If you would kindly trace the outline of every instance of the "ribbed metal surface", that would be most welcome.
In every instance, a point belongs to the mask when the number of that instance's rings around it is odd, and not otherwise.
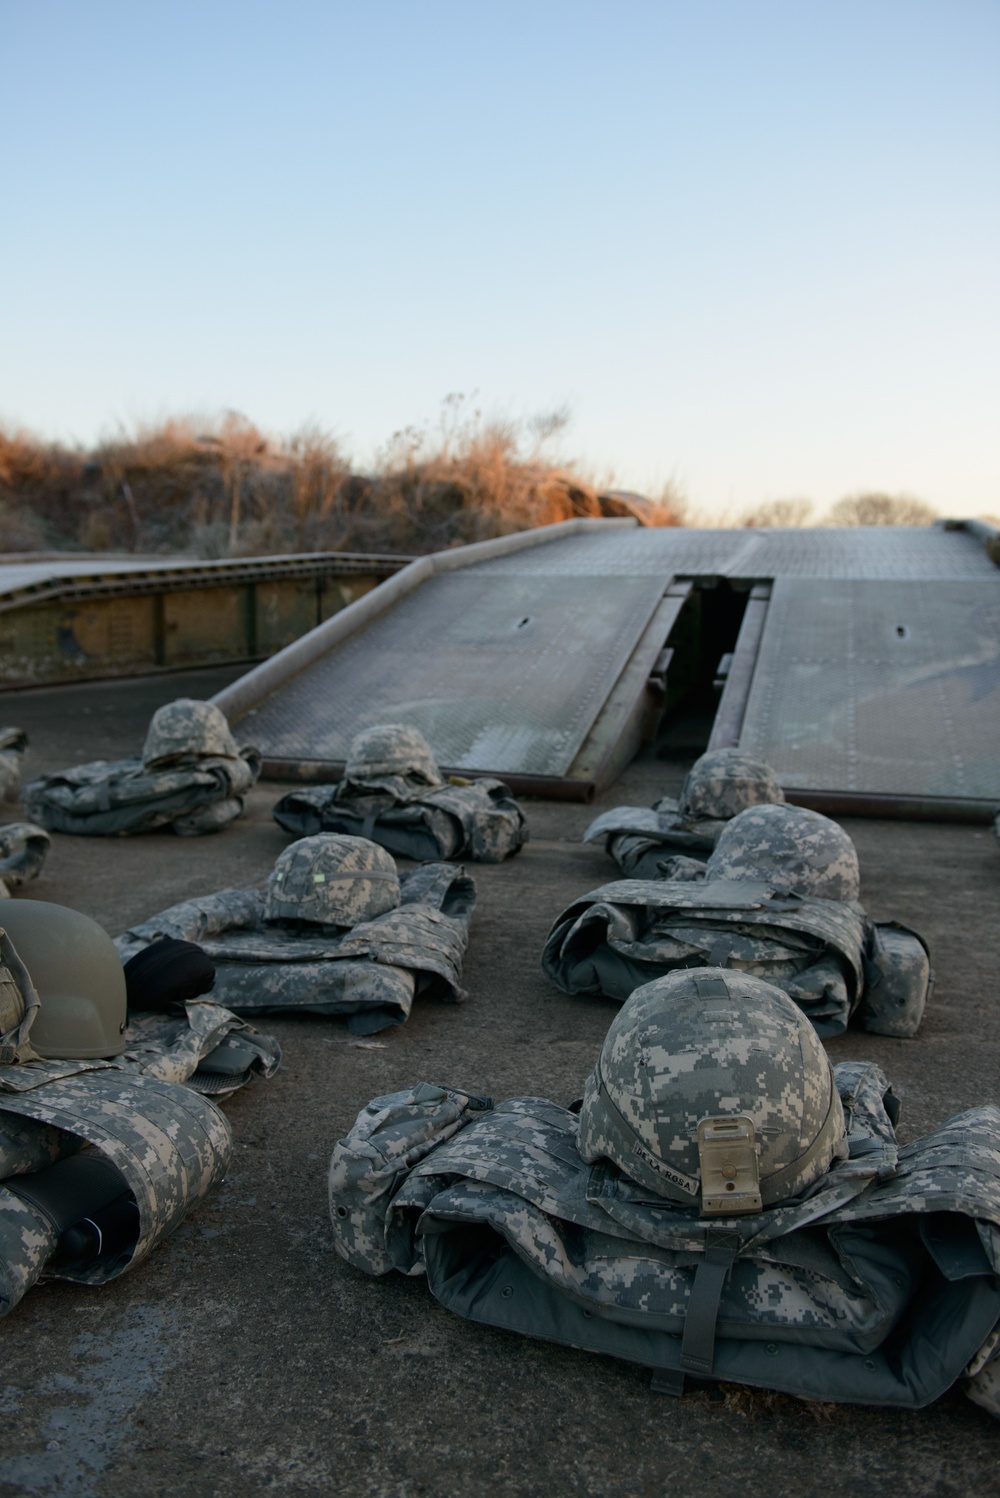
[[[701,575],[712,574],[734,578],[761,579],[788,576],[870,579],[1000,578],[977,536],[935,527],[876,527],[870,528],[755,530],[701,530],[681,528],[642,528],[580,535],[478,566],[481,573],[499,575],[592,576]]]
[[[864,793],[1000,800],[1000,584],[995,575],[989,580],[918,582],[909,580],[816,582],[784,577],[775,582],[740,742],[772,763],[785,787]]]
[[[581,587],[578,576],[520,575],[516,555],[499,564],[483,564],[431,578],[392,609],[278,689],[240,720],[240,736],[259,745],[269,759],[344,760],[351,737],[367,725],[398,720],[419,726],[443,765],[557,777],[567,771],[664,592],[661,577],[604,576],[599,588]]]

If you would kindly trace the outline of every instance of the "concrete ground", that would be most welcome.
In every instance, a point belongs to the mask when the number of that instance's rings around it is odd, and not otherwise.
[[[553,918],[573,897],[614,875],[605,854],[578,841],[593,808],[528,802],[533,839],[523,854],[503,865],[476,868],[480,896],[464,975],[471,999],[463,1008],[418,1003],[408,1024],[360,1048],[334,1022],[291,1018],[265,1022],[284,1047],[284,1065],[271,1083],[252,1086],[226,1106],[236,1137],[235,1163],[223,1187],[140,1267],[102,1290],[54,1284],[34,1288],[2,1327],[0,1494],[234,1495],[267,1491],[377,1495],[459,1494],[803,1495],[890,1490],[937,1497],[1000,1492],[1000,1428],[957,1391],[920,1413],[809,1405],[790,1399],[703,1388],[678,1401],[651,1391],[643,1369],[467,1324],[438,1307],[420,1280],[367,1278],[340,1261],[333,1249],[324,1189],[330,1149],[369,1098],[427,1079],[494,1095],[544,1094],[564,1103],[579,1095],[615,1008],[563,996],[542,977],[538,955]],[[845,824],[859,847],[868,910],[916,926],[931,943],[938,983],[921,1035],[907,1042],[854,1033],[829,1045],[833,1058],[872,1057],[885,1068],[905,1103],[900,1133],[912,1138],[961,1108],[997,1098],[1000,1052],[997,980],[1000,850],[986,829],[856,820]],[[124,841],[55,836],[48,863],[28,895],[75,905],[115,932],[181,898],[262,876],[287,840],[268,815],[280,788],[267,784],[254,791],[246,818],[218,836],[193,841],[159,833]],[[236,672],[214,671],[8,694],[0,701],[0,720],[26,726],[33,740],[28,774],[137,750],[153,708],[179,695],[208,696]],[[645,803],[678,786],[683,767],[643,757],[599,804]]]

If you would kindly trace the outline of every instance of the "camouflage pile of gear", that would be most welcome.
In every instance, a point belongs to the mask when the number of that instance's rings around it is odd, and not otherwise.
[[[98,1285],[135,1266],[184,1219],[225,1175],[233,1143],[227,1120],[213,1103],[190,1088],[143,1074],[128,1062],[37,1062],[0,1068],[0,1316],[9,1312],[40,1277],[67,1278]],[[47,1168],[71,1156],[97,1153],[117,1170],[119,1192],[131,1195],[139,1211],[135,1240],[114,1254],[100,1254],[84,1267],[47,1268],[57,1249],[61,1231],[72,1224],[38,1204],[37,1195]],[[72,1202],[65,1209],[72,1219]]]
[[[826,1125],[809,1113],[809,1086],[820,1096],[830,1087],[831,1069],[820,1047],[794,1063],[794,1009],[771,991],[787,1033],[764,1043],[752,1019],[733,1046],[744,1058],[760,1042],[784,1076],[767,1078],[762,1150],[772,1127],[786,1133],[803,1160],[814,1127],[824,1149],[789,1178],[788,1193],[769,1207],[708,1216],[684,1190],[668,1195],[622,1168],[617,1139],[605,1149],[593,1128],[580,1151],[585,1117],[543,1098],[517,1098],[494,1107],[490,1099],[427,1084],[372,1100],[333,1152],[327,1184],[336,1248],[343,1258],[368,1274],[424,1275],[440,1304],[471,1320],[634,1362],[652,1369],[654,1387],[680,1394],[686,1375],[747,1384],[825,1401],[919,1409],[962,1380],[970,1398],[1000,1417],[1000,1110],[973,1108],[902,1149],[895,1139],[898,1105],[881,1070],[870,1063],[844,1063],[831,1070],[836,1104]],[[745,1125],[739,1081],[732,1090],[713,1057],[731,994],[703,994],[705,1040],[671,1043],[657,1062],[652,983],[633,1016],[631,1077],[649,1061],[665,1085],[644,1102],[643,1139],[625,1158],[678,1161],[677,1142],[697,1129],[705,1108]],[[601,1054],[605,1080],[623,1082],[614,1040]],[[751,982],[716,969],[702,976],[723,987]],[[757,994],[757,1015],[769,1005]]]
[[[400,876],[386,850],[366,840],[333,834],[318,834],[292,844],[279,856],[266,888],[235,888],[182,902],[133,927],[115,941],[123,961],[164,935],[198,943],[216,965],[215,998],[236,1012],[260,1014],[294,1010],[322,1016],[345,1016],[353,1034],[367,1034],[405,1022],[417,994],[455,1003],[465,999],[460,977],[475,900],[475,885],[460,866],[434,862]]]
[[[696,881],[622,880],[595,889],[574,902],[556,920],[543,949],[542,968],[564,991],[576,995],[601,995],[624,1002],[635,988],[673,969],[718,966],[760,977],[782,989],[799,1005],[823,1038],[843,1033],[852,1016],[863,1029],[882,1034],[911,1037],[918,1029],[934,979],[923,939],[896,922],[871,922],[858,902],[860,882],[856,853],[849,838],[835,823],[817,813],[786,805],[766,805],[745,810],[726,825],[707,864],[705,878]]]
[[[177,834],[191,837],[219,830],[243,814],[247,794],[260,775],[260,755],[252,748],[238,749],[222,713],[211,703],[182,698],[159,709],[151,720],[142,756],[116,761],[97,761],[36,779],[25,787],[23,801],[28,815],[50,831],[85,835],[122,836],[168,827]]]
[[[44,864],[51,841],[49,834],[39,826],[25,821],[0,826],[0,898],[6,898],[15,890],[36,877]]]
[[[704,876],[704,858],[711,853],[730,820],[752,806],[784,803],[784,795],[774,771],[763,761],[737,748],[710,751],[700,757],[688,772],[678,798],[662,797],[650,807],[615,807],[597,817],[584,834],[585,843],[604,838],[606,850],[627,878],[682,880]]]
[[[425,738],[413,727],[390,724],[367,729],[352,740],[343,779],[336,784],[315,786],[289,792],[274,806],[273,815],[280,827],[298,836],[325,831],[356,835],[376,841],[395,855],[420,861],[459,858],[482,862],[499,862],[519,850],[528,839],[527,819],[506,785],[492,778],[442,777]]]
[[[109,1024],[106,1034],[117,1053],[105,1059],[42,1059],[32,1042],[50,1002],[57,1017],[57,1036],[66,1046],[74,1033],[62,989],[21,932],[22,953],[31,953],[38,986],[7,930],[0,928],[0,1315],[5,1315],[40,1277],[60,1277],[98,1285],[132,1267],[163,1239],[224,1175],[233,1147],[228,1122],[206,1095],[227,1096],[256,1075],[271,1076],[281,1060],[278,1043],[211,1001],[190,1000],[176,1016],[145,1015]],[[69,944],[85,924],[100,930],[75,911],[31,902],[31,909],[45,912],[54,948]],[[67,1238],[84,1227],[94,1243],[87,1255],[66,1251]],[[113,1234],[95,1223],[105,1208],[116,1214]],[[75,992],[68,972],[71,1002],[86,1003],[86,982]],[[109,956],[116,963],[113,946],[104,936]]]
[[[29,738],[25,731],[15,727],[0,728],[0,802],[7,800],[16,800],[16,794],[20,781],[23,757],[29,743]]]

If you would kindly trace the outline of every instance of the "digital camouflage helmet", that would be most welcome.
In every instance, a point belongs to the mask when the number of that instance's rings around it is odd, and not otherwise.
[[[736,748],[708,751],[698,759],[687,774],[678,799],[678,810],[681,816],[690,819],[729,820],[751,806],[784,802],[784,795],[773,769],[764,761]]]
[[[238,759],[239,752],[225,716],[219,708],[210,702],[182,698],[158,708],[151,719],[142,753],[143,763],[146,769],[162,768],[179,761],[215,757]]]
[[[45,1059],[93,1059],[114,1057],[123,1051],[127,1017],[126,984],[121,961],[110,937],[96,922],[79,912],[60,905],[34,900],[5,901],[0,917],[3,966],[0,970],[0,990],[3,994],[3,1061],[33,1059],[28,1050]],[[19,1026],[11,1022],[19,1006],[27,1023],[18,1042],[13,1036]]]
[[[298,921],[312,924],[350,927],[396,908],[400,902],[400,880],[391,854],[369,839],[332,833],[321,833],[295,841],[279,855],[269,880],[263,914],[264,921]]]
[[[828,1171],[833,1160],[848,1155],[844,1116],[829,1060],[809,1021],[784,993],[758,978],[717,968],[677,971],[635,990],[612,1022],[595,1069],[587,1081],[579,1119],[579,1150],[587,1162],[607,1158],[642,1186],[660,1196],[693,1207],[697,1202],[704,1217],[759,1211],[796,1195]]]
[[[835,822],[816,812],[792,805],[766,805],[748,809],[737,816],[725,827],[707,863],[707,879],[760,880],[797,895],[840,901],[859,899],[860,873],[856,850],[848,834]]]
[[[443,780],[428,743],[416,728],[400,724],[382,724],[360,731],[352,740],[345,768],[345,780],[373,789],[384,788],[394,792],[400,779],[408,780],[412,785],[432,788],[441,787]]]

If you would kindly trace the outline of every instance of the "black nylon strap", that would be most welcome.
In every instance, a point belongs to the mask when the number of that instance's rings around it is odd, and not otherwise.
[[[739,1240],[733,1233],[714,1233],[708,1235],[704,1255],[697,1267],[690,1294],[681,1347],[681,1365],[686,1371],[703,1376],[710,1375],[713,1367],[716,1326],[722,1290],[737,1253]]]
[[[708,955],[709,966],[726,969],[732,949],[732,941],[726,936],[722,935],[715,938],[712,943]],[[713,994],[712,997],[723,997],[722,994]],[[729,998],[728,990],[726,990],[724,997]]]
[[[692,976],[692,982],[699,999],[706,1000],[724,1000],[731,1001],[731,995],[724,979],[716,976],[708,976],[703,973],[699,973]]]
[[[360,835],[367,840],[371,840],[374,829],[379,817],[379,812],[369,812],[365,817]]]

